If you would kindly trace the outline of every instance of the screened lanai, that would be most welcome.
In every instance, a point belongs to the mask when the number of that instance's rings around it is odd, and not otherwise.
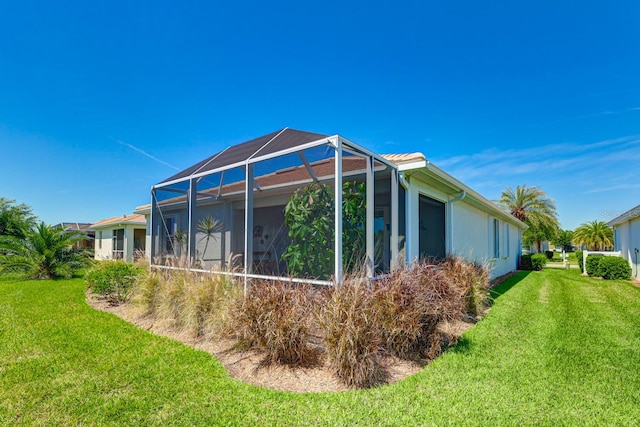
[[[398,262],[404,239],[404,218],[405,200],[404,189],[399,185],[397,169],[393,163],[338,135],[331,136],[286,128],[228,148],[219,152],[152,187],[149,229],[151,264],[161,267],[181,265],[194,269],[250,278],[282,279],[319,284],[339,283],[346,273],[359,272],[371,277],[386,273]]]

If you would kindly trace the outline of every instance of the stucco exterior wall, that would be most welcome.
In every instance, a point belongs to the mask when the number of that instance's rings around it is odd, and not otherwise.
[[[448,208],[452,210],[452,222],[450,227],[452,244],[450,253],[461,255],[466,259],[486,263],[492,268],[492,277],[498,277],[517,269],[521,246],[520,241],[520,232],[518,228],[508,222],[498,219],[498,233],[499,237],[498,250],[498,256],[495,258],[494,237],[494,221],[497,217],[468,204],[463,200],[451,204]]]
[[[635,250],[636,248],[640,250],[640,217],[637,217],[623,223],[619,224],[614,227],[614,245],[616,251],[621,251],[623,256],[628,260],[632,270],[632,275],[636,278],[640,278],[640,262],[636,261],[640,259],[640,252],[636,258]]]
[[[113,251],[112,229],[101,229],[94,231],[96,232],[95,243],[94,258],[97,260],[102,260],[111,259],[112,249]]]

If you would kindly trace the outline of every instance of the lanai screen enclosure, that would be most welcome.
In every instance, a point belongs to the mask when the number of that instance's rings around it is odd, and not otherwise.
[[[152,187],[149,233],[151,238],[150,252],[152,264],[158,266],[176,265],[175,260],[180,259],[194,269],[216,272],[246,278],[286,278],[293,281],[320,284],[339,283],[348,271],[363,269],[369,277],[388,272],[394,263],[399,262],[404,240],[405,191],[400,184],[397,168],[393,163],[338,135],[330,136],[286,128],[226,149]]]

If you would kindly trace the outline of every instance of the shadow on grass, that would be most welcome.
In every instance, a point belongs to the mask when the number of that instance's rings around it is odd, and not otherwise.
[[[529,275],[532,271],[518,271],[518,272],[490,290],[490,296],[492,300],[496,300],[500,297],[505,294],[513,287]]]
[[[471,352],[472,344],[471,340],[467,337],[463,335],[458,340],[454,346],[447,350],[449,352],[466,355]]]

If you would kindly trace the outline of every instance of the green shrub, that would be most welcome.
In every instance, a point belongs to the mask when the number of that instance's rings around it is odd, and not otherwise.
[[[311,361],[318,354],[309,344],[309,322],[312,316],[312,307],[311,288],[303,285],[294,285],[284,282],[261,281],[251,286],[250,291],[246,296],[238,295],[232,303],[230,314],[229,332],[244,348],[257,350],[266,353],[265,362],[274,362],[292,365],[302,365]]]
[[[545,254],[533,254],[531,257],[532,269],[536,271],[541,271],[546,264],[547,260],[547,258]]]
[[[96,264],[86,272],[84,279],[93,292],[106,296],[114,302],[122,302],[128,298],[134,285],[143,275],[144,269],[138,266],[118,260],[112,261],[104,261]]]
[[[581,271],[584,271],[583,258],[583,251],[579,250],[575,252],[575,256],[576,254],[578,264]]]
[[[524,254],[520,256],[519,270],[525,270],[530,271],[528,270],[533,270],[533,266],[531,258],[533,256],[529,254]]]
[[[552,260],[554,256],[554,252],[552,251],[545,251],[544,255],[545,255],[548,260]]]
[[[623,258],[614,256],[606,256],[599,260],[599,270],[603,278],[609,280],[630,280],[631,276],[632,270],[627,260]]]
[[[600,270],[600,262],[604,255],[596,254],[591,254],[587,256],[586,263],[586,273],[590,276],[601,277],[602,273]]]

